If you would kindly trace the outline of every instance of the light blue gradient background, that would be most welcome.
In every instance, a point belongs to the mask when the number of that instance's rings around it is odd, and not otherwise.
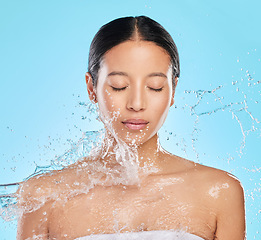
[[[166,123],[161,132],[161,143],[173,153],[207,165],[223,169],[236,175],[241,181],[245,189],[248,239],[259,239],[261,206],[260,195],[260,151],[261,145],[260,124],[251,118],[248,112],[261,121],[261,84],[248,86],[248,82],[255,83],[261,80],[261,49],[260,14],[261,4],[259,0],[252,1],[220,0],[222,1],[163,0],[159,1],[131,0],[90,1],[86,0],[4,1],[0,1],[0,69],[0,184],[21,181],[33,172],[36,165],[46,165],[70,148],[72,142],[77,142],[84,131],[101,129],[101,124],[95,121],[95,116],[90,116],[90,120],[82,120],[82,116],[88,117],[87,108],[80,107],[78,102],[88,101],[84,77],[86,71],[89,46],[94,35],[102,24],[119,17],[133,15],[146,15],[160,22],[172,35],[178,47],[181,61],[181,74],[175,96],[176,109],[172,109]],[[196,109],[199,116],[197,127],[198,132],[192,131],[197,115],[191,115],[190,109],[198,100],[193,93],[185,93],[184,90],[212,90],[222,85],[215,93],[222,98],[224,105],[218,103],[213,93],[206,93]],[[9,223],[5,223],[0,219],[0,239],[15,239],[15,226]],[[204,112],[212,111],[231,103],[232,106],[211,114],[199,115]],[[240,123],[246,136],[245,145],[240,155],[240,147],[243,138]],[[248,108],[240,111],[242,106],[234,103],[246,100]],[[232,118],[232,111],[237,114],[240,122]],[[248,80],[247,70],[254,80]],[[191,140],[196,139],[194,149]],[[232,86],[233,81],[239,82]],[[249,131],[254,127],[256,131]]]

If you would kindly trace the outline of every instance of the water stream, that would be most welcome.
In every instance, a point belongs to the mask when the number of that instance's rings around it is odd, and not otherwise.
[[[253,159],[251,164],[244,164],[242,168],[238,166],[238,161],[246,161],[244,157],[248,143],[248,138],[251,141],[260,141],[261,132],[260,123],[260,111],[255,111],[260,108],[261,99],[260,97],[261,81],[252,77],[249,71],[246,71],[243,77],[232,82],[230,86],[226,85],[220,85],[207,90],[187,90],[177,93],[176,104],[170,111],[170,115],[160,132],[160,137],[162,145],[169,151],[177,155],[181,154],[197,162],[217,167],[233,173],[241,179],[245,175],[250,175],[242,180],[245,189],[247,209],[247,217],[260,222],[260,209],[255,209],[255,206],[251,202],[260,197],[260,174],[261,168],[258,159]],[[49,160],[50,164],[43,166],[36,165],[35,171],[28,176],[25,176],[23,180],[27,180],[34,176],[55,170],[61,169],[82,159],[87,156],[95,156],[95,151],[100,148],[102,140],[104,136],[104,130],[83,132],[83,136],[77,141],[71,143],[71,147],[63,154],[53,159]],[[239,138],[235,146],[234,151],[227,152],[226,148],[222,149],[213,162],[213,155],[209,154],[207,143],[209,139],[207,135],[208,129],[205,125],[206,120],[211,126],[211,120],[216,124],[221,120],[216,127],[217,131],[221,131],[220,135],[212,129],[214,136],[226,142],[231,134],[222,132],[222,124],[229,124],[226,117],[221,118],[217,115],[221,113],[229,116],[233,126],[236,130]],[[17,199],[16,193],[20,182],[4,184],[0,185],[0,215],[5,222],[15,221],[19,212],[16,207]],[[135,169],[135,153],[126,151],[126,149],[115,150],[114,152],[123,152],[120,157],[124,156],[124,160],[119,160],[126,170],[120,178],[115,177],[111,184],[127,184],[130,179],[135,180],[135,171],[137,171],[137,164]],[[87,102],[79,101],[77,105],[82,109],[88,113],[84,116],[81,116],[81,120],[88,123],[98,118],[95,106]],[[184,123],[182,130],[173,122],[173,115],[178,114],[187,119]],[[93,162],[87,167],[96,171],[107,171],[107,169],[100,170],[105,166],[99,166],[99,164]],[[202,148],[198,147],[198,143],[203,141],[206,145]],[[88,186],[88,190],[96,184],[93,183],[101,180],[94,178],[92,186]],[[116,176],[114,172],[110,176]],[[230,91],[231,95],[226,94]],[[129,176],[125,173],[131,173]],[[211,160],[207,159],[212,156]],[[253,217],[251,213],[255,213]]]

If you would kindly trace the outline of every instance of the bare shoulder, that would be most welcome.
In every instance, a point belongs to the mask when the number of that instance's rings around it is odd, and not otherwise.
[[[73,165],[68,167],[61,170],[56,170],[43,174],[37,175],[21,183],[17,192],[18,204],[24,209],[30,210],[36,207],[38,208],[46,203],[50,200],[55,199],[58,195],[67,190],[72,190],[75,185],[75,181],[77,173],[77,169],[75,165]]]
[[[243,195],[243,187],[241,183],[237,177],[232,174],[222,170],[210,167],[199,164],[197,164],[196,169],[198,169],[198,171],[202,179],[205,183],[206,186],[207,184],[210,188],[210,194],[212,193],[213,197],[217,198],[220,197],[226,197],[226,198],[230,196],[233,197],[242,197]]]
[[[211,180],[212,185],[209,186],[209,196],[211,197],[213,206],[216,210],[217,228],[216,227],[215,237],[218,239],[245,239],[245,207],[244,192],[243,187],[240,181],[233,175],[224,171],[215,169],[210,169],[207,174]]]
[[[245,239],[245,207],[244,192],[243,187],[241,183],[238,178],[231,174],[225,171],[197,164],[196,168],[200,177],[201,181],[200,182],[203,190],[202,192],[206,197],[206,201],[211,207],[215,212],[217,221],[216,238],[219,239]]]
[[[190,180],[193,184],[197,185],[197,189],[206,196],[209,196],[211,200],[219,201],[219,204],[226,204],[230,201],[242,201],[244,198],[244,194],[243,187],[241,183],[238,178],[231,174],[223,170],[203,165],[180,157],[176,157],[181,174],[182,173],[186,175]]]
[[[199,170],[202,180],[202,184],[208,196],[208,201],[214,210],[216,215],[217,225],[215,234],[215,238],[220,239],[245,239],[245,209],[244,192],[243,187],[240,181],[233,175],[225,171],[201,165],[196,166]]]
[[[242,186],[238,178],[232,174],[220,169],[215,168],[207,166],[179,157],[176,156],[176,157],[180,163],[182,171],[189,173],[193,176],[197,178],[204,181],[206,185],[211,185],[215,184],[218,186],[222,185],[224,189],[233,189],[233,191],[242,191]]]
[[[216,222],[215,239],[229,240],[232,239],[245,239],[245,211],[244,192],[243,187],[239,179],[230,173],[222,170],[202,165],[179,157],[178,160],[181,164],[181,174],[187,178],[188,186],[193,188],[195,193],[194,199],[200,200],[198,201],[208,207],[215,216]]]
[[[240,211],[244,209],[244,190],[242,185],[239,179],[235,176],[225,171],[217,169],[204,166],[206,172],[206,176],[209,181],[209,188],[209,195],[214,199],[215,199],[219,210],[219,214],[227,213],[237,209]]]
[[[57,190],[56,180],[59,173],[58,171],[53,171],[55,172],[43,174],[35,176],[21,183],[17,192],[18,206],[20,214],[18,221],[17,228],[17,239],[34,239],[35,235],[42,239],[47,239],[48,234],[47,219],[49,215],[52,196]]]
[[[86,174],[83,174],[84,169],[81,168],[81,164],[77,163],[63,169],[35,176],[21,183],[17,192],[18,204],[20,214],[17,227],[17,239],[35,239],[35,236],[40,237],[36,239],[49,239],[48,234],[49,220],[52,214],[53,209],[57,208],[57,206],[71,196],[75,196],[81,186],[80,182],[86,181]]]

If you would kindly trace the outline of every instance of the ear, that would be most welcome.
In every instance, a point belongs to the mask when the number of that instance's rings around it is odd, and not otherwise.
[[[178,81],[178,77],[176,77],[174,81],[175,85],[175,87],[173,88],[171,100],[170,106],[172,106],[174,103],[174,99],[175,91]]]
[[[88,71],[85,75],[85,78],[87,86],[87,90],[89,95],[89,99],[94,103],[97,103],[97,97],[95,89],[93,85],[91,74]]]

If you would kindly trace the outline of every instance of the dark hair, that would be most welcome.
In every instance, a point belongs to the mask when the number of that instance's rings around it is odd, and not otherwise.
[[[139,16],[137,17],[125,17],[116,19],[108,23],[101,27],[94,37],[91,44],[89,53],[88,70],[92,77],[93,84],[96,88],[97,84],[98,74],[100,67],[101,62],[105,53],[109,50],[115,46],[128,40],[134,39],[133,38],[136,33],[140,40],[152,42],[161,47],[168,53],[171,59],[173,79],[173,87],[175,87],[175,83],[174,79],[180,75],[179,58],[177,48],[172,38],[168,32],[158,23],[150,18],[145,16]]]

